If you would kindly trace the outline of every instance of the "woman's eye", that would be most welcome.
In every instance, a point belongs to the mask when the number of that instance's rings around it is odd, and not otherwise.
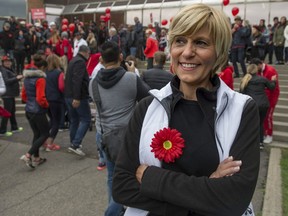
[[[201,41],[196,41],[195,43],[197,46],[204,47],[208,46],[208,43],[204,41],[199,40]]]
[[[175,43],[178,44],[184,44],[187,40],[184,38],[176,38]]]

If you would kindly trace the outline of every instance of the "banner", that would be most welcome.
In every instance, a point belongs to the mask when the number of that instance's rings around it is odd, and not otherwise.
[[[40,19],[46,19],[46,13],[44,8],[34,8],[36,9],[31,9],[31,13],[32,17],[33,20]]]

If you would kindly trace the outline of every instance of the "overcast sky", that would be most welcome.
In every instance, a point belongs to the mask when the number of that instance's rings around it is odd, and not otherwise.
[[[0,0],[0,16],[9,16],[13,15],[17,17],[25,18],[26,16],[26,0]]]

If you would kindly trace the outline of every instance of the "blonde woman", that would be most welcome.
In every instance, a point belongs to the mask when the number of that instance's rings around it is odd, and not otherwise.
[[[53,143],[57,135],[59,128],[61,117],[62,112],[62,108],[65,102],[63,93],[64,91],[64,74],[61,68],[60,58],[56,54],[52,54],[47,57],[47,63],[48,65],[46,73],[46,97],[49,104],[48,114],[50,119],[50,123],[49,136],[46,142],[46,151],[59,150],[60,146]]]
[[[271,81],[264,77],[260,76],[257,75],[258,71],[258,68],[256,64],[250,64],[247,68],[247,73],[243,78],[240,84],[240,91],[241,93],[246,94],[252,97],[255,101],[258,107],[259,112],[260,124],[260,149],[263,149],[264,147],[263,141],[264,137],[264,130],[263,125],[269,106],[269,101],[265,92],[265,89],[268,88],[272,90],[276,87],[276,82],[277,78],[276,75],[273,76]]]
[[[172,67],[175,75],[171,82],[159,90],[149,90],[152,96],[144,98],[137,106],[129,123],[124,143],[119,154],[115,169],[113,181],[113,198],[116,202],[131,207],[126,210],[125,216],[154,215],[176,216],[241,215],[253,215],[253,211],[249,205],[252,198],[257,181],[259,168],[259,120],[257,107],[254,101],[248,96],[235,92],[222,82],[216,74],[217,70],[226,63],[232,39],[230,25],[226,16],[222,11],[204,4],[193,4],[182,9],[174,18],[170,26],[169,35],[169,43]]]
[[[91,52],[94,52],[92,51],[96,52],[97,50],[97,41],[93,32],[89,32],[89,33],[86,40],[87,43],[89,48],[90,48]]]

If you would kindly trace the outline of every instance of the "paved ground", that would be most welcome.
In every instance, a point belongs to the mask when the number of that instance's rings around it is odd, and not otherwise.
[[[24,131],[9,137],[0,137],[0,216],[23,216],[27,215],[58,216],[77,216],[81,215],[90,216],[102,216],[107,203],[106,188],[106,170],[102,171],[97,171],[96,167],[98,162],[95,140],[95,128],[88,132],[83,142],[83,150],[87,153],[87,157],[81,158],[73,154],[67,153],[67,148],[69,145],[69,132],[60,132],[55,142],[63,147],[61,150],[56,152],[41,152],[47,159],[47,163],[33,171],[29,170],[18,158],[27,151],[32,140],[32,132],[25,117],[18,117],[18,125],[24,127]],[[269,151],[265,150],[261,152],[261,167],[257,187],[253,199],[254,208],[256,215],[260,216],[263,203],[264,190],[266,179],[269,155]]]

